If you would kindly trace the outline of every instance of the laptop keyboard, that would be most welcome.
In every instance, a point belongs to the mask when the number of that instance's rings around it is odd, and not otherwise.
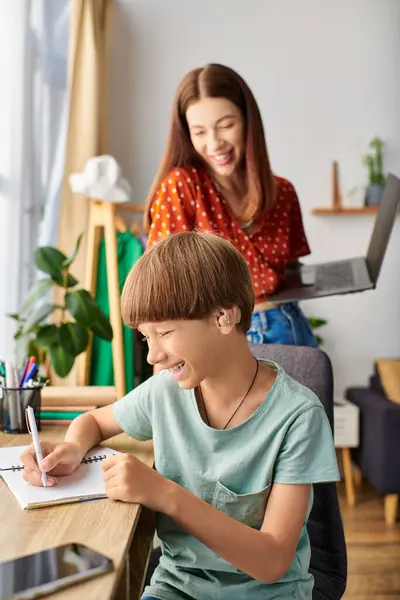
[[[315,287],[316,291],[323,290],[333,290],[339,288],[351,286],[355,285],[355,282],[351,263],[345,262],[336,263],[328,264],[316,269]]]

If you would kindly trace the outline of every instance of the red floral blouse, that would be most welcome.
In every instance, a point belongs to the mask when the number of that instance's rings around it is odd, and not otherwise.
[[[246,233],[242,228],[205,168],[198,166],[194,167],[189,165],[182,168],[176,168],[166,177],[155,196],[150,209],[151,222],[148,245],[150,247],[162,239],[176,232],[195,229],[206,231],[212,231],[229,240],[246,258],[250,270],[257,303],[264,300],[278,288],[283,278],[285,269],[289,262],[311,253],[304,231],[300,206],[296,193],[292,184],[283,178],[275,176],[276,194],[276,202],[272,209],[262,216],[262,220],[251,233]]]

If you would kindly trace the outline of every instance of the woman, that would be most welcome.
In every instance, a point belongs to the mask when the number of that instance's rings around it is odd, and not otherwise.
[[[176,94],[166,151],[146,202],[145,227],[149,234],[149,247],[172,233],[193,229],[214,231],[230,241],[244,255],[250,268],[256,301],[250,329],[246,337],[250,343],[275,343],[314,346],[318,346],[307,319],[296,303],[273,304],[267,298],[278,289],[284,278],[286,269],[299,267],[298,258],[310,253],[303,226],[299,202],[292,184],[271,172],[261,116],[253,94],[243,79],[233,69],[217,64],[211,64],[189,72],[182,81]]]

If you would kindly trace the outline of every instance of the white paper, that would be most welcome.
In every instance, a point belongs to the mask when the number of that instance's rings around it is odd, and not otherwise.
[[[31,485],[23,479],[21,470],[2,470],[0,473],[5,482],[23,509],[39,507],[29,505],[45,503],[61,503],[67,500],[72,501],[105,498],[106,494],[103,478],[103,472],[100,461],[80,465],[71,475],[60,477],[56,485],[45,488]],[[20,458],[21,453],[25,450],[26,446],[0,448],[0,469],[6,469],[10,467],[22,465]],[[109,448],[98,446],[86,454],[85,458],[97,456],[112,456],[120,453]]]

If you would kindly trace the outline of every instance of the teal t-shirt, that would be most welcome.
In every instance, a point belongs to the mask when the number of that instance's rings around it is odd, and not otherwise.
[[[245,422],[228,430],[217,430],[210,427],[203,421],[199,412],[194,391],[181,389],[176,381],[166,372],[154,376],[113,405],[114,416],[124,431],[137,440],[154,440],[155,466],[157,471],[231,517],[255,529],[261,528],[271,486],[274,482],[292,484],[317,483],[339,480],[334,444],[330,426],[322,404],[313,392],[296,382],[274,363],[266,363],[277,371],[276,379],[263,402]],[[183,529],[172,519],[160,513],[157,517],[157,534],[161,543],[163,554],[151,581],[144,594],[164,600],[230,600],[240,599],[263,600],[279,598],[303,600],[312,598],[313,578],[309,571],[310,547],[306,524],[312,506],[313,496],[311,492],[307,517],[301,532],[295,557],[285,576],[278,583],[266,584],[258,581],[231,565]]]

